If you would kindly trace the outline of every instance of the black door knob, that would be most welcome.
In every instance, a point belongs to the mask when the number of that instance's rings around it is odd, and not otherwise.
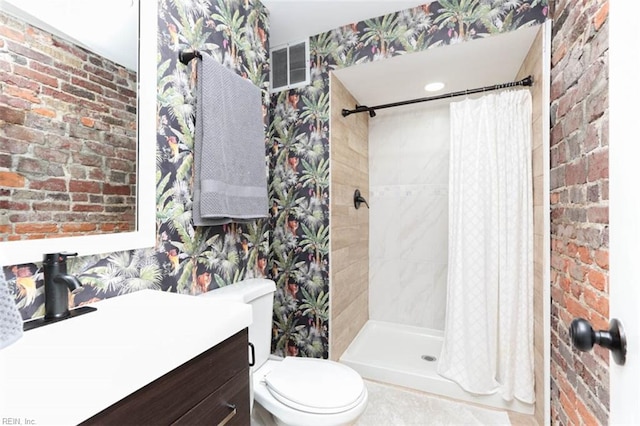
[[[626,337],[621,323],[616,319],[611,319],[609,330],[605,330],[595,331],[589,322],[582,318],[577,318],[572,321],[570,328],[570,337],[573,345],[580,351],[589,351],[596,344],[611,350],[614,361],[620,365],[624,365],[626,358]]]

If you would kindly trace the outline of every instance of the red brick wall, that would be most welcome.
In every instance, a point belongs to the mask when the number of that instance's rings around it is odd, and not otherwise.
[[[135,73],[83,49],[10,17],[0,12],[0,240],[41,238],[45,235],[65,236],[133,229],[135,222],[136,96],[136,77]]]
[[[577,317],[587,318],[596,329],[608,328],[608,257],[609,251],[608,226],[608,2],[600,0],[568,1],[555,1],[552,44],[551,99],[551,281],[552,304],[551,309],[551,422],[558,425],[581,424],[608,424],[609,400],[608,352],[599,348],[589,352],[579,352],[572,348],[568,332],[571,321]]]

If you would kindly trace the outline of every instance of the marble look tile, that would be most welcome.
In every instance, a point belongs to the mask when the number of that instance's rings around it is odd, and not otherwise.
[[[396,261],[391,260],[371,265],[369,292],[370,315],[371,319],[442,330],[444,326],[444,322],[446,306],[446,263]]]
[[[449,127],[450,123],[448,110],[436,109],[423,114],[406,124],[413,132],[404,142],[401,148],[403,155],[401,178],[402,183],[409,184],[448,184],[449,151],[450,137]]]
[[[447,149],[438,151],[422,149],[406,152],[401,164],[400,181],[404,184],[418,184],[431,183],[447,185],[448,181],[449,167],[449,151],[447,146]],[[430,142],[423,142],[428,144]]]
[[[369,282],[369,314],[371,319],[376,319],[383,320],[388,314],[389,310],[393,307],[398,305],[397,301],[399,296],[398,291],[393,291],[399,284],[399,279],[400,271],[398,263],[392,260],[382,260],[378,261],[370,261]]]
[[[377,132],[370,127],[369,140],[369,173],[370,185],[393,184],[400,184],[400,170],[399,165],[401,160],[402,154],[398,149],[397,144],[393,142],[393,133],[391,129]]]
[[[435,188],[417,188],[412,192],[407,190],[407,196],[402,199],[400,203],[398,219],[400,253],[403,258],[414,261],[428,260],[437,261],[446,261],[447,257],[448,231],[448,200],[447,195],[440,195],[434,192]]]
[[[445,321],[446,305],[447,263],[421,262],[419,263],[409,263],[401,273],[401,279],[405,284],[399,303],[403,308],[396,313],[402,324],[439,330],[443,330]]]
[[[424,106],[419,106],[393,114],[386,115],[370,121],[369,144],[369,161],[371,177],[370,185],[438,183],[447,185],[448,179],[449,133],[449,112],[448,107],[429,108]]]
[[[370,121],[369,163],[370,167],[369,188],[370,204],[370,315],[372,319],[438,329],[443,329],[446,303],[447,252],[448,242],[448,191],[449,115],[448,107],[428,108],[423,106],[402,110]]]
[[[397,201],[394,197],[381,196],[370,192],[369,201],[370,206],[369,215],[369,227],[370,225],[369,237],[370,259],[382,259],[388,257],[393,257],[399,250],[398,238],[394,234],[394,219],[398,214]]]

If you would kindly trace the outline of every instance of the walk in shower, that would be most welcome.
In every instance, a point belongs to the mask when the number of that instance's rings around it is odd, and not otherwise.
[[[437,370],[444,335],[447,300],[448,198],[449,144],[450,130],[448,102],[438,102],[402,107],[368,118],[368,191],[363,191],[369,201],[368,220],[369,229],[368,250],[369,275],[366,299],[368,303],[367,320],[348,343],[332,345],[335,358],[357,370],[363,377],[488,406],[508,409],[541,417],[544,405],[543,281],[545,276],[544,235],[544,189],[542,119],[542,98],[544,94],[542,66],[543,31],[539,31],[513,80],[532,75],[536,83],[531,90],[533,101],[533,187],[535,296],[534,305],[536,397],[540,403],[535,406],[514,400],[506,402],[499,394],[479,395],[466,392],[457,384],[441,376]],[[335,333],[341,333],[342,325],[334,320],[334,327]],[[349,91],[349,76],[342,82]],[[362,295],[354,295],[353,300],[364,300]],[[332,124],[334,137],[339,127]],[[362,320],[362,313],[351,316]],[[338,319],[348,316],[341,311]],[[350,109],[354,105],[342,105]]]

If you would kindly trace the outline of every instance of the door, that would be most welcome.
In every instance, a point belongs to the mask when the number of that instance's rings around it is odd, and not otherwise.
[[[638,103],[640,99],[640,33],[637,28],[637,19],[640,14],[640,1],[611,1],[610,5],[609,24],[609,68],[610,72],[609,93],[610,100],[609,111],[610,128],[609,139],[610,215],[610,318],[618,318],[623,325],[627,340],[627,358],[624,366],[616,365],[610,357],[610,425],[640,424],[640,267],[640,164],[640,117]]]

